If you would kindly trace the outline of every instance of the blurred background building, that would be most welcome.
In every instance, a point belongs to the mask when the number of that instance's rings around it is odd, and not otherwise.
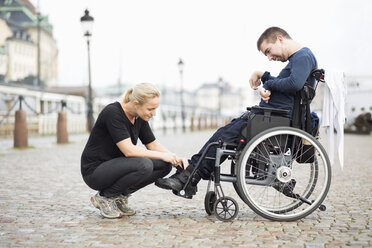
[[[56,41],[53,36],[53,27],[49,22],[47,16],[43,16],[28,0],[0,0],[0,82],[11,82],[42,87],[45,86],[53,86],[57,85],[58,68],[58,51]]]
[[[29,129],[36,134],[54,134],[57,120],[57,114],[62,108],[62,102],[67,102],[64,111],[68,112],[69,125],[69,132],[83,132],[87,130],[86,122],[88,95],[88,85],[63,86],[63,82],[58,82],[58,51],[57,42],[53,35],[53,27],[49,20],[48,16],[44,15],[28,0],[0,0],[0,138],[12,136],[14,120],[14,114],[18,107],[16,103],[21,95],[25,104],[24,108],[29,116]],[[179,128],[185,125],[188,130],[196,125],[213,128],[223,125],[230,119],[239,115],[245,111],[246,107],[258,104],[260,100],[259,92],[251,90],[248,80],[243,87],[236,87],[236,82],[231,82],[220,77],[203,83],[193,91],[177,87],[183,83],[183,67],[180,71],[180,81],[173,82],[171,86],[159,86],[162,93],[161,102],[157,115],[151,122],[152,127],[156,129]],[[346,124],[351,125],[358,115],[372,112],[372,77],[367,75],[351,75],[346,74],[345,78],[348,94],[346,98]],[[134,85],[133,82],[123,81],[119,70],[117,83],[93,88],[93,114],[95,119],[105,105],[116,100],[120,100],[125,90]],[[317,97],[313,103],[313,109],[321,115],[323,99],[321,84],[317,93]],[[99,81],[96,85],[102,85]]]

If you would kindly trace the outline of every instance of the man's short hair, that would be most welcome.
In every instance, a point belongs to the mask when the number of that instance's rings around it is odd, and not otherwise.
[[[278,27],[271,27],[267,29],[266,29],[259,38],[257,42],[257,48],[260,52],[260,47],[262,43],[266,40],[269,42],[274,43],[276,40],[278,35],[280,35],[288,39],[292,39],[291,38],[288,33],[284,30]]]

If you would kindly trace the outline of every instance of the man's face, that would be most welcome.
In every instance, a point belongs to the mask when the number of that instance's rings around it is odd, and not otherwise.
[[[287,57],[284,53],[283,48],[283,41],[278,35],[278,38],[274,41],[276,42],[269,42],[267,39],[263,41],[260,47],[261,52],[266,56],[267,56],[270,61],[275,60],[273,61],[278,61],[285,62],[289,59]]]

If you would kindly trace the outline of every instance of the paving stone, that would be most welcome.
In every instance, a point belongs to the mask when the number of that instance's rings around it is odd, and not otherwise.
[[[225,194],[234,198],[238,202],[240,209],[238,216],[233,222],[223,222],[216,220],[215,216],[208,216],[204,209],[204,197],[208,184],[205,180],[200,183],[199,192],[192,200],[184,199],[151,185],[134,194],[129,200],[129,204],[138,211],[135,216],[110,221],[99,216],[99,211],[90,204],[89,197],[95,193],[84,184],[80,174],[80,156],[85,144],[87,136],[73,136],[74,142],[65,146],[47,142],[46,138],[31,139],[29,143],[35,146],[35,149],[17,150],[11,149],[12,141],[0,140],[0,247],[173,247],[316,247],[372,247],[371,219],[372,215],[372,167],[368,161],[372,161],[372,137],[345,134],[345,166],[342,171],[337,163],[333,165],[331,189],[324,203],[328,207],[326,212],[316,211],[304,219],[294,222],[273,222],[256,215],[239,197],[230,183],[222,183]],[[178,133],[166,136],[158,134],[158,140],[170,150],[182,156],[191,156],[213,132],[206,131],[186,134]],[[229,164],[221,169],[229,171]]]

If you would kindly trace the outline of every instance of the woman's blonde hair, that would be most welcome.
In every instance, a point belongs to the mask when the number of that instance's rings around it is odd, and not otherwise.
[[[152,98],[159,97],[160,97],[160,91],[153,84],[149,83],[141,83],[134,86],[134,87],[127,90],[124,95],[123,102],[125,103],[137,101],[140,105],[142,105],[147,102],[147,100]]]

